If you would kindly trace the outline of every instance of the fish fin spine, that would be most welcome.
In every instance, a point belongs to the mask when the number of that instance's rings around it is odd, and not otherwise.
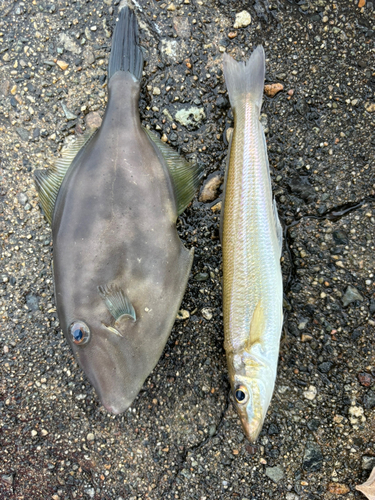
[[[244,100],[250,98],[258,107],[260,112],[262,101],[264,87],[265,67],[265,54],[262,46],[258,46],[251,55],[248,61],[244,62],[237,62],[232,57],[225,53],[223,59],[223,65],[225,80],[232,108],[235,110],[237,106],[244,104]]]
[[[159,137],[148,129],[144,128],[145,133],[164,159],[172,185],[174,194],[175,195],[177,215],[180,215],[188,206],[197,190],[204,172],[203,167],[198,164],[193,164],[187,161],[168,145],[161,141]]]
[[[114,31],[108,69],[108,80],[110,80],[115,73],[119,71],[130,72],[136,80],[140,80],[142,74],[143,64],[143,56],[142,51],[139,45],[138,25],[136,16],[132,8],[126,6],[121,9],[117,23]]]

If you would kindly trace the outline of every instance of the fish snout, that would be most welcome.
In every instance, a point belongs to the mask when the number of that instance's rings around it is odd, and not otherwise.
[[[241,418],[241,423],[245,434],[247,438],[250,442],[255,443],[258,437],[263,425],[263,419],[260,420],[256,419],[248,420],[245,418]]]
[[[126,411],[130,406],[132,402],[127,401],[123,400],[124,401],[117,399],[119,400],[113,401],[109,401],[101,400],[102,404],[107,411],[108,412],[114,415],[117,415],[122,413]]]

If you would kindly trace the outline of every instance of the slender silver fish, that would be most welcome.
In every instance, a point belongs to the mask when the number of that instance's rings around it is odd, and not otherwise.
[[[138,28],[134,12],[126,6],[120,13],[114,34],[109,65],[108,103],[101,127],[94,135],[88,134],[76,140],[72,148],[58,161],[53,169],[36,172],[36,183],[44,213],[52,226],[55,296],[61,327],[79,362],[107,410],[115,414],[125,411],[137,395],[144,381],[158,361],[170,333],[185,290],[194,254],[185,249],[176,231],[176,218],[190,202],[199,183],[200,171],[183,159],[167,145],[141,126],[138,104],[143,63],[142,51],[138,44]]]
[[[269,404],[274,390],[283,317],[282,307],[283,295],[280,261],[282,246],[282,231],[275,203],[273,199],[264,132],[259,119],[264,85],[265,65],[264,49],[260,46],[256,48],[247,62],[237,62],[228,55],[224,54],[224,75],[234,116],[234,130],[229,153],[225,184],[224,212],[221,219],[221,228],[223,255],[223,302],[225,347],[230,380],[234,401],[247,437],[252,441],[256,440],[262,427]]]

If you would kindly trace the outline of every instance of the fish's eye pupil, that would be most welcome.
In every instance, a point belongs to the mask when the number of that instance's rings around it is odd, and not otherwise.
[[[240,389],[236,391],[235,396],[237,401],[239,402],[243,402],[245,400],[246,396],[244,392]]]
[[[70,329],[70,333],[72,336],[73,342],[78,345],[82,345],[88,342],[90,337],[90,332],[89,328],[84,322],[80,321],[76,321],[71,324]]]
[[[76,328],[72,334],[74,338],[74,340],[79,342],[80,341],[82,340],[83,334],[82,330],[79,327],[77,330]]]

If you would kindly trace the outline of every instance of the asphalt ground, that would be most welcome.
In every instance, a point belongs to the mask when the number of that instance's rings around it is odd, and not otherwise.
[[[336,0],[274,0],[264,1],[188,0],[135,2],[145,60],[140,105],[142,121],[190,160],[201,162],[205,170],[203,185],[212,177],[221,178],[224,173],[228,139],[233,122],[222,73],[222,52],[244,60],[260,42],[266,50],[266,83],[284,86],[274,97],[265,96],[262,110],[265,127],[273,187],[284,228],[283,270],[285,294],[285,318],[275,393],[261,434],[255,446],[246,441],[230,399],[224,349],[221,304],[221,249],[218,235],[220,187],[204,202],[197,197],[177,222],[180,236],[188,248],[196,247],[193,268],[178,319],[162,356],[130,410],[119,416],[108,415],[73,357],[59,327],[53,294],[51,230],[41,211],[33,180],[33,170],[50,166],[68,139],[102,117],[106,101],[106,71],[118,1],[3,0],[0,6],[0,236],[1,240],[0,289],[0,499],[62,499],[132,500],[141,499],[364,499],[354,486],[366,481],[375,462],[374,235],[375,207],[374,149],[375,101],[375,15],[373,2]],[[245,10],[252,16],[250,25],[234,28],[236,14]]]

